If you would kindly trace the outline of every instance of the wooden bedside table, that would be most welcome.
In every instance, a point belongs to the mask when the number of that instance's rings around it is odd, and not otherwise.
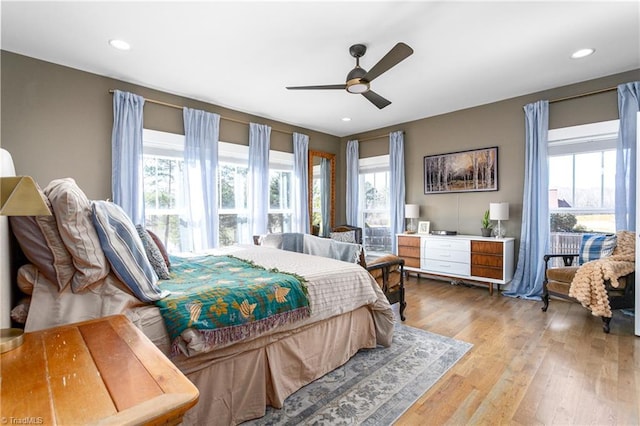
[[[154,344],[123,315],[118,315],[24,334],[24,344],[1,355],[1,395],[0,420],[4,424],[28,423],[69,425],[74,424],[178,424],[187,410],[196,404],[199,394],[197,389]]]

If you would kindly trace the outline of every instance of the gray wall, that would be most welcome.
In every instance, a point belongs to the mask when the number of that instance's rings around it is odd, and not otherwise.
[[[272,126],[271,148],[292,153],[292,137],[290,133],[294,131],[310,135],[310,149],[337,153],[340,140],[334,136],[301,128],[209,104],[38,60],[9,52],[1,51],[1,146],[11,152],[18,174],[30,175],[43,187],[55,178],[73,177],[91,200],[111,198],[111,133],[113,117],[111,89],[130,91],[146,98],[217,113],[224,117],[245,122],[255,122]],[[144,110],[144,127],[150,129],[184,134],[181,110],[146,102]],[[249,125],[222,118],[220,128],[220,139],[226,142],[248,145]]]
[[[388,127],[340,139],[333,136],[300,128],[162,92],[3,51],[1,55],[2,110],[1,145],[12,153],[18,174],[32,175],[41,186],[53,179],[68,176],[75,178],[91,199],[111,198],[111,155],[112,97],[107,90],[116,89],[130,91],[147,98],[209,111],[237,120],[263,123],[288,132],[297,131],[310,135],[310,149],[337,153],[336,222],[343,223],[345,219],[345,160],[346,140],[361,139],[404,129],[407,189],[406,202],[421,205],[421,219],[432,221],[432,229],[456,230],[460,233],[479,235],[480,219],[490,202],[505,201],[510,203],[510,219],[505,225],[509,236],[520,237],[524,157],[524,105],[542,99],[551,100],[615,86],[620,83],[640,80],[640,70],[619,74],[503,101]],[[486,147],[499,146],[499,192],[490,192],[425,195],[423,191],[423,156]],[[616,91],[550,104],[550,129],[618,118]],[[181,110],[146,103],[144,114],[145,128],[183,134]],[[222,119],[220,139],[229,142],[248,145],[248,125]],[[366,157],[388,153],[388,137],[383,137],[360,143],[360,157]],[[291,138],[289,134],[273,131],[271,144],[274,149],[291,152]]]
[[[344,154],[347,140],[362,139],[387,134],[392,131],[405,130],[406,203],[420,204],[420,220],[430,220],[432,230],[455,230],[462,234],[480,235],[480,223],[482,215],[491,202],[510,202],[510,220],[504,223],[508,236],[519,238],[520,234],[524,177],[524,118],[523,105],[543,99],[552,100],[616,86],[621,83],[640,80],[640,69],[594,80],[428,118],[387,127],[365,133],[342,138],[339,158],[343,161],[338,165],[340,185],[337,191],[344,190]],[[423,160],[424,156],[494,146],[498,146],[498,167],[499,191],[424,195],[423,180]],[[613,119],[618,119],[617,92],[613,90],[603,93],[550,104],[549,121],[550,129]],[[388,153],[388,135],[359,143],[360,158]],[[337,220],[344,221],[344,195],[342,196],[336,210],[343,214]]]

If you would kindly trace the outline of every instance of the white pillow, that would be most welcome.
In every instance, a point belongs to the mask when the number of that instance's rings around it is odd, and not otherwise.
[[[109,273],[109,265],[100,244],[99,239],[91,219],[91,203],[84,193],[72,178],[52,180],[43,191],[50,201],[60,235],[66,248],[71,255],[76,271],[71,280],[71,288],[75,293],[83,290],[90,285],[104,278]]]

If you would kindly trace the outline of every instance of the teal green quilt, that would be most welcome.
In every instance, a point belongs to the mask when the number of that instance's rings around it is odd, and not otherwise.
[[[178,353],[178,337],[186,328],[194,328],[200,331],[207,344],[217,344],[238,341],[274,328],[280,325],[303,319],[310,316],[310,308],[306,285],[301,277],[275,270],[269,270],[244,260],[229,256],[216,256],[208,255],[195,257],[171,257],[171,279],[159,281],[159,287],[170,292],[169,296],[156,302],[160,310],[172,342],[172,353]]]

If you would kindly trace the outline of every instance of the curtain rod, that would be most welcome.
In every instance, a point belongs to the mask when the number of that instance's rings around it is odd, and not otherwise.
[[[377,135],[368,137],[362,139],[358,139],[357,138],[358,142],[362,142],[366,141],[373,140],[381,139],[385,137],[388,137],[390,133],[386,133],[386,134]],[[404,131],[403,132],[404,134]]]
[[[159,105],[177,109],[182,110],[183,106],[178,105],[156,100],[152,99],[145,98],[145,102],[147,102]],[[220,115],[220,118],[229,121],[248,125],[251,123],[246,121],[227,117]],[[293,135],[293,132],[283,130],[271,127],[271,130],[274,131],[291,135]],[[113,89],[109,89],[109,93],[112,94],[116,91]]]
[[[611,88],[607,88],[593,91],[581,94],[569,96],[552,100],[549,101],[549,104],[563,101],[575,99],[593,95],[607,92],[617,90],[617,87],[609,87]]]

